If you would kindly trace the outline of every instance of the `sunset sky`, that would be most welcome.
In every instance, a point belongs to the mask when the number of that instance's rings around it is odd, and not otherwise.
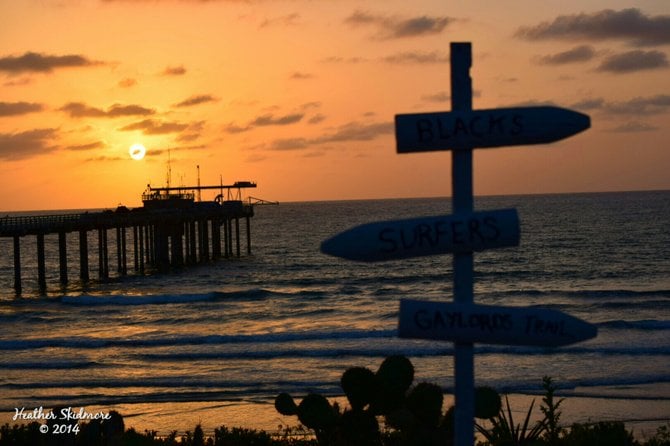
[[[474,109],[551,104],[590,114],[592,129],[551,145],[485,149],[474,152],[476,195],[670,189],[670,3],[666,0],[513,0],[507,1],[393,0],[0,0],[0,210],[107,208],[119,205],[139,206],[145,185],[165,186],[169,151],[173,185],[195,185],[199,164],[202,185],[248,180],[259,183],[252,195],[270,200],[287,201],[446,196],[450,194],[450,152],[395,154],[394,114],[450,110],[449,45],[451,41],[472,41]],[[129,149],[132,144],[143,144],[148,151],[142,160],[131,159]]]

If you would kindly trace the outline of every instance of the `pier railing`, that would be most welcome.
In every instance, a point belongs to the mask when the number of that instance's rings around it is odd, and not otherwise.
[[[0,217],[0,236],[22,235],[43,232],[49,232],[55,228],[61,228],[67,232],[74,230],[73,228],[81,222],[81,214],[60,214],[58,215],[28,216],[10,216]]]

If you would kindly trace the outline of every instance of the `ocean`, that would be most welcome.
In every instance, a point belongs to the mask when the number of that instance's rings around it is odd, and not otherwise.
[[[209,428],[228,423],[272,430],[280,423],[298,423],[275,412],[271,403],[279,392],[288,392],[300,399],[310,391],[340,397],[339,376],[350,366],[365,366],[374,370],[390,354],[406,354],[416,367],[416,380],[439,384],[449,393],[453,392],[453,343],[399,338],[396,331],[401,298],[452,301],[452,257],[446,255],[373,263],[358,263],[320,254],[319,245],[324,240],[358,223],[451,213],[449,198],[427,198],[328,202],[283,203],[278,206],[257,206],[252,221],[252,254],[164,274],[113,278],[104,283],[78,284],[77,237],[68,237],[71,282],[65,289],[58,284],[58,239],[46,237],[47,293],[38,294],[34,237],[22,237],[23,294],[14,295],[12,239],[0,240],[0,422],[10,421],[18,409],[66,407],[121,411],[128,425],[165,432],[190,429],[199,422]],[[670,191],[614,193],[476,197],[476,210],[517,208],[521,224],[520,246],[475,253],[475,301],[479,304],[552,308],[597,325],[599,333],[595,339],[559,348],[482,345],[475,346],[475,377],[477,385],[489,385],[506,394],[540,395],[542,376],[551,376],[566,399],[564,420],[615,419],[636,423],[670,421]],[[91,278],[97,277],[96,244],[91,242]],[[114,276],[114,233],[110,231],[110,274]]]

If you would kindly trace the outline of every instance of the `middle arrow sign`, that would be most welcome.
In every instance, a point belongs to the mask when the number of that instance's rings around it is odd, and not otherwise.
[[[520,233],[518,216],[515,209],[477,212],[444,216],[440,216],[371,223],[360,225],[343,232],[323,242],[320,249],[323,253],[351,260],[369,262],[452,253],[462,253],[514,246],[519,244]]]

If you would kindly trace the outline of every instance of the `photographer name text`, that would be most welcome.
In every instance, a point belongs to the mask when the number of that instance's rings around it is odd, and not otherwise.
[[[58,420],[63,421],[78,420],[108,420],[112,417],[109,413],[100,411],[101,412],[88,412],[85,408],[81,407],[77,409],[70,407],[62,408],[57,412],[51,411],[53,410],[46,411],[41,407],[30,410],[23,407],[19,408],[15,408],[15,413],[12,419],[13,421],[22,420],[38,421],[43,420]]]

